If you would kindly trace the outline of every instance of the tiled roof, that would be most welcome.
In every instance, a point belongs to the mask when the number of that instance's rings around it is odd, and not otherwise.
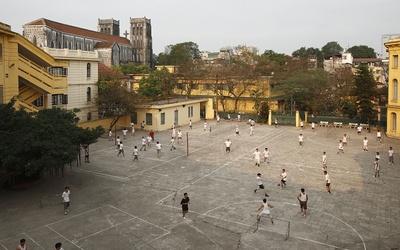
[[[115,78],[122,79],[129,78],[129,76],[126,76],[120,73],[114,71],[110,68],[104,64],[103,63],[99,63],[98,66],[98,70],[99,78],[103,77],[107,77],[107,76]]]
[[[353,62],[380,62],[383,60],[380,58],[353,58]]]
[[[122,37],[110,35],[94,31],[81,28],[65,24],[60,23],[50,20],[43,18],[41,18],[24,25],[25,26],[32,25],[30,26],[38,25],[42,25],[47,26],[56,30],[66,33],[78,35],[80,36],[93,38],[104,41],[121,43],[122,44],[130,44],[130,41],[127,39]]]
[[[102,48],[111,48],[113,46],[114,42],[110,42],[106,41],[108,42],[97,42],[94,47],[95,48],[97,49]]]

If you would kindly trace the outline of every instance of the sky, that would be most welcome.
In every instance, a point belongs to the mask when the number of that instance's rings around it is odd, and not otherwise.
[[[261,54],[266,50],[272,50],[277,53],[291,54],[302,47],[320,49],[329,42],[336,41],[345,49],[354,46],[365,45],[374,49],[377,54],[382,54],[382,34],[400,34],[400,21],[398,13],[400,6],[400,0],[337,0],[333,1],[321,0],[249,0],[245,1],[233,0],[115,0],[71,0],[65,1],[33,0],[17,0],[8,2],[0,7],[0,22],[11,25],[13,31],[22,34],[22,25],[40,18],[44,18],[66,24],[96,31],[98,19],[106,19],[113,18],[120,21],[120,32],[129,31],[129,17],[145,17],[151,19],[153,42],[153,52],[157,54],[164,51],[166,46],[189,41],[196,43],[201,51],[217,52],[221,47],[234,47],[240,45],[255,46]]]

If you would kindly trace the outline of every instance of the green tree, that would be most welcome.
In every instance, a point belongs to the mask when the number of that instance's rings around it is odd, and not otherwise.
[[[150,73],[151,70],[149,66],[145,65],[136,65],[135,63],[131,62],[130,63],[122,64],[118,66],[112,66],[112,70],[118,72],[125,74],[123,75],[134,74],[146,74]]]
[[[369,47],[365,45],[361,45],[357,46],[354,46],[348,49],[348,53],[349,52],[352,54],[353,58],[376,58],[376,54],[373,48]]]
[[[158,57],[157,65],[180,65],[190,60],[196,59],[200,57],[200,51],[197,44],[193,42],[188,42],[180,43],[173,45],[169,45],[166,47],[164,52],[159,54]]]
[[[321,51],[323,55],[325,58],[330,57],[334,55],[339,54],[343,52],[343,48],[340,46],[338,42],[334,41],[330,42],[329,42],[321,48]]]
[[[126,84],[117,78],[105,77],[101,77],[98,82],[98,97],[97,102],[99,110],[99,115],[102,117],[112,118],[112,122],[110,124],[110,130],[117,123],[120,118],[128,115],[132,115],[136,111],[136,107],[141,103],[141,100],[137,94],[133,91],[128,90]]]
[[[169,99],[169,97],[173,95],[173,90],[177,83],[176,78],[169,72],[167,68],[164,67],[160,69],[155,71],[151,72],[148,77],[144,77],[140,80],[139,85],[138,92],[141,96],[149,98],[153,100],[162,99]]]
[[[74,111],[68,111],[64,109],[54,108],[41,110],[36,113],[27,113],[24,109],[15,110],[13,101],[9,103],[0,105],[0,136],[6,140],[0,140],[0,168],[5,169],[10,177],[9,184],[21,183],[40,178],[44,171],[51,173],[61,171],[65,165],[70,163],[77,158],[81,145],[93,143],[104,131],[101,127],[91,130],[77,127],[75,123],[77,119]]]
[[[277,53],[272,50],[265,50],[261,57],[267,59],[269,63],[275,63],[279,65],[284,65],[287,61],[287,55],[286,55],[282,53]]]
[[[376,82],[373,77],[373,76],[368,67],[364,65],[360,65],[357,69],[355,80],[355,88],[352,94],[355,98],[356,104],[358,108],[359,112],[358,113],[361,120],[370,124],[371,120],[377,119],[377,111],[375,108],[375,102],[378,95]]]

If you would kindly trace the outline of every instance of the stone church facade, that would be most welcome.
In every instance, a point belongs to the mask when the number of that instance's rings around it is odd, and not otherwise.
[[[152,54],[145,56],[137,53],[143,51],[143,47],[136,47],[126,38],[119,36],[119,21],[112,19],[98,19],[98,32],[56,22],[48,19],[41,18],[23,25],[23,36],[34,44],[40,47],[45,47],[59,49],[91,51],[98,51],[101,62],[108,66],[116,65],[117,66],[125,63],[134,62],[138,64],[146,64],[150,66],[151,58]],[[150,34],[150,41],[151,41],[151,26],[147,26],[149,29],[146,34]],[[152,46],[147,38],[146,44]],[[152,48],[147,48],[146,52],[152,51]],[[145,57],[150,59],[145,60]]]

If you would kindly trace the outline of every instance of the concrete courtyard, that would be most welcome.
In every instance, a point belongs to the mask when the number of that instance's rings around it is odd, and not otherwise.
[[[207,121],[213,130],[204,132],[202,123],[195,123],[192,131],[185,125],[179,128],[184,132],[184,144],[177,145],[177,149],[170,151],[168,144],[171,134],[171,130],[156,133],[155,139],[163,145],[161,157],[157,158],[155,146],[139,153],[139,162],[132,162],[132,151],[135,144],[140,148],[140,137],[147,135],[147,131],[140,131],[124,140],[125,157],[117,157],[114,142],[102,137],[97,143],[90,146],[90,163],[71,167],[64,178],[47,178],[39,185],[23,190],[0,190],[0,249],[15,249],[22,237],[26,239],[29,250],[42,249],[54,249],[55,242],[62,242],[64,250],[81,249],[138,249],[142,250],[159,249],[369,249],[400,249],[400,204],[399,200],[400,180],[400,141],[383,137],[382,143],[377,142],[375,132],[368,133],[364,130],[359,137],[354,129],[317,127],[316,131],[284,126],[277,127],[256,124],[253,137],[249,135],[249,127],[245,122],[223,121],[217,125],[215,121]],[[256,231],[256,211],[261,204],[263,192],[253,192],[257,187],[256,176],[258,172],[262,173],[262,178],[270,196],[267,200],[275,207],[270,210],[275,220],[273,225],[266,217],[262,219]],[[256,147],[262,152],[266,146],[270,149],[270,164],[262,162],[261,167],[255,166],[252,157]],[[321,158],[323,150],[327,152],[329,173],[332,181],[330,195],[325,189],[325,179],[322,171]],[[301,217],[297,196],[301,188],[305,188],[309,197],[307,218]],[[69,186],[71,190],[71,208],[69,215],[64,215],[60,196],[65,186]],[[180,202],[185,191],[191,198],[186,221],[182,219]],[[377,151],[381,153],[381,177],[374,179],[372,165]],[[349,138],[344,154],[336,155],[338,142],[345,133]],[[288,176],[288,186],[282,190],[277,186],[282,168],[286,169]],[[388,165],[387,152],[391,145],[395,151],[394,166]],[[226,155],[224,141],[228,138],[233,142],[231,152]],[[362,151],[362,140],[366,136],[369,140],[369,152]],[[304,147],[299,146],[298,137],[301,132],[305,137]],[[241,128],[241,137],[235,137],[235,125]],[[188,132],[189,154],[187,157],[186,132]],[[51,195],[43,200],[43,207],[39,206],[40,197]]]

